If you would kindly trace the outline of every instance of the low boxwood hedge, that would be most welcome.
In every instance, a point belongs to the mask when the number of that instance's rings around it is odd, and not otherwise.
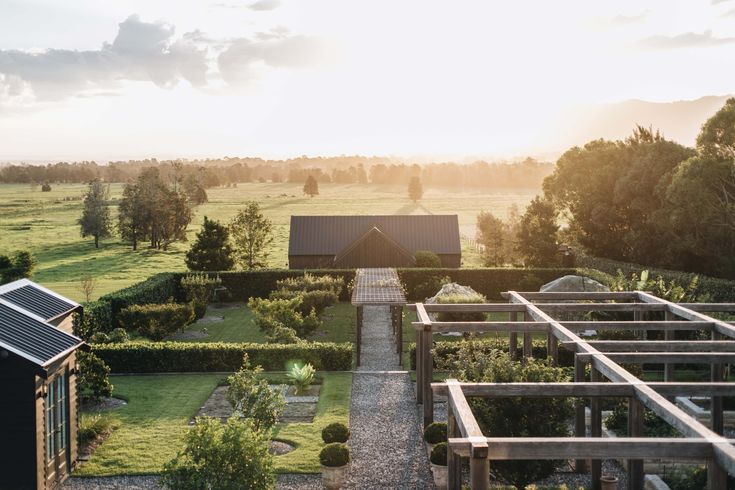
[[[196,343],[174,342],[129,342],[117,344],[91,344],[91,351],[105,361],[113,373],[207,372],[235,372],[241,367],[243,354],[247,353],[252,365],[261,365],[265,371],[285,371],[289,363],[295,361],[312,364],[317,370],[334,371],[343,371],[352,369],[352,359],[353,347],[351,343],[264,344],[248,343]]]

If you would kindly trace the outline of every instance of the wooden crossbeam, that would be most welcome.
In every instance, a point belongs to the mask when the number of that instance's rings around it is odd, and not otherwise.
[[[662,305],[666,307],[667,311],[682,318],[693,321],[708,321],[713,322],[713,326],[716,332],[720,334],[731,338],[735,338],[735,327],[721,320],[713,318],[707,315],[694,311],[690,308],[662,299],[645,292],[637,291],[638,296],[640,300],[650,304]]]
[[[633,300],[637,299],[637,295],[633,292],[628,291],[618,292],[614,291],[612,292],[518,292],[518,294],[529,300],[540,301],[545,301],[560,300],[571,301],[594,300],[598,301],[609,300]]]
[[[448,379],[445,384],[447,389],[448,402],[456,421],[462,436],[470,442],[471,446],[471,455],[473,458],[486,457],[488,447],[481,430],[471,410],[458,381],[454,379]]]
[[[595,357],[603,355],[609,359],[619,363],[689,363],[693,364],[730,363],[735,362],[735,353],[723,352],[607,352],[596,354],[577,354],[583,362],[591,362]]]
[[[591,340],[586,343],[594,347],[598,350],[604,352],[717,352],[735,352],[735,341],[678,341],[656,340],[632,341],[627,340],[619,341],[611,341],[605,340],[599,341]],[[575,342],[563,342],[561,346],[574,351]]]
[[[704,321],[640,321],[560,321],[559,323],[563,325],[571,331],[594,330],[688,330],[711,330],[714,322]]]
[[[440,312],[522,312],[526,309],[520,305],[516,305],[508,303],[479,303],[457,304],[435,304],[421,303],[426,311],[431,313]],[[411,310],[415,311],[419,303],[405,305]]]
[[[520,382],[516,383],[471,383],[459,382],[459,386],[466,397],[498,398],[519,397],[542,398],[565,397],[629,397],[634,396],[634,390],[632,386],[626,383],[575,383],[571,382],[549,383]],[[445,396],[448,391],[446,383],[432,383],[433,394]]]
[[[456,322],[432,322],[428,323],[420,322],[412,322],[413,329],[428,331],[433,333],[452,332],[544,332],[548,331],[548,324],[541,322]]]

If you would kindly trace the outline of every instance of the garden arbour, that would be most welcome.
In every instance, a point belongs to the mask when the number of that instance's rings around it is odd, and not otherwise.
[[[601,460],[605,458],[629,459],[628,472],[629,489],[643,489],[643,458],[695,459],[708,462],[709,489],[727,489],[727,474],[735,475],[735,448],[723,435],[722,396],[735,396],[735,383],[723,382],[723,364],[735,361],[735,342],[722,338],[735,339],[735,326],[701,312],[735,312],[735,304],[675,304],[642,291],[601,293],[521,293],[510,291],[504,294],[509,303],[449,305],[414,304],[418,319],[413,325],[417,332],[417,402],[423,404],[425,426],[432,422],[434,395],[447,396],[449,444],[449,489],[459,489],[461,483],[460,458],[469,458],[471,487],[478,490],[489,487],[490,460],[557,459],[576,459],[576,471],[585,471],[585,459],[592,458],[592,482],[595,489],[600,489]],[[531,356],[532,332],[546,332],[548,356],[556,363],[560,346],[574,352],[575,383],[461,383],[453,378],[441,383],[432,383],[433,370],[432,337],[436,332],[511,332],[510,355],[517,352],[517,334],[523,333],[523,358]],[[467,397],[527,397],[531,398],[564,397],[580,398],[576,405],[575,436],[562,438],[509,438],[487,437],[482,433],[468,402]],[[711,331],[712,341],[674,341],[669,333],[663,341],[586,341],[574,332],[589,329],[677,331],[691,329]],[[601,439],[602,422],[600,401],[602,397],[619,397],[628,399],[629,438]],[[712,431],[691,417],[665,397],[684,396],[712,396]],[[642,438],[644,407],[650,409],[685,436],[681,438]],[[673,383],[673,366],[678,363],[701,363],[711,365],[712,382],[699,383]],[[633,312],[634,321],[576,321],[556,320],[550,313],[591,311]],[[429,314],[440,312],[484,312],[507,313],[509,321],[479,322],[436,322]],[[643,382],[617,363],[666,363],[664,383]],[[581,398],[590,398],[592,437],[586,438],[585,406]],[[644,320],[644,314],[650,311],[664,312],[665,320]],[[590,365],[591,382],[585,380],[585,368]]]

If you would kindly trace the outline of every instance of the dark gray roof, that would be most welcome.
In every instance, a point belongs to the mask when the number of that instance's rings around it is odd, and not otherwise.
[[[61,354],[83,343],[80,339],[61,330],[14,305],[0,299],[0,349],[5,349],[20,356],[38,366],[42,367]]]
[[[68,312],[78,307],[78,304],[38,285],[26,279],[0,286],[0,298],[8,302],[16,305],[46,320],[51,319]]]
[[[438,254],[460,254],[461,250],[457,215],[384,215],[380,216],[291,216],[289,244],[289,255],[336,255],[353,242],[375,227],[398,243],[411,253],[421,250],[428,250]]]

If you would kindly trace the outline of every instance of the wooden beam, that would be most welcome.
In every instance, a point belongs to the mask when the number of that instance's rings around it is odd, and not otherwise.
[[[598,357],[603,355],[609,359],[619,363],[636,363],[640,364],[647,363],[674,363],[683,364],[687,363],[696,364],[731,363],[735,362],[735,353],[727,352],[607,352],[595,354],[577,354],[586,362],[590,362],[593,358]]]
[[[644,301],[648,304],[664,305],[668,311],[682,318],[694,321],[708,321],[713,322],[713,326],[714,330],[723,335],[731,338],[735,338],[735,326],[695,311],[693,309],[685,307],[657,297],[645,292],[637,291],[640,300]]]
[[[433,333],[454,332],[524,332],[528,331],[535,332],[548,332],[548,324],[541,322],[442,322],[431,322],[427,324],[419,321],[411,323],[415,330],[422,330],[429,331]]]
[[[577,398],[575,405],[575,437],[585,438],[587,433],[586,428],[586,423],[585,400],[582,398]],[[585,376],[586,364],[582,362],[575,356],[574,367],[574,382],[578,384],[586,383]],[[578,473],[586,473],[587,469],[586,458],[579,458],[575,460],[575,471]]]
[[[629,398],[628,403],[628,436],[635,438],[644,436],[644,407],[642,403],[635,398]],[[642,458],[628,458],[628,490],[644,490],[644,462]]]
[[[457,304],[435,304],[423,303],[424,308],[428,313],[443,312],[522,312],[526,310],[521,306],[508,303],[479,303]],[[405,305],[411,310],[416,310],[418,303]]]
[[[625,340],[623,341],[595,341],[594,340],[585,342],[589,345],[602,352],[710,352],[714,353],[719,352],[735,352],[735,341],[672,341],[658,340],[632,341]],[[565,342],[560,345],[568,350],[575,350],[576,343],[569,342]]]
[[[561,382],[557,383],[535,382],[500,383],[479,383],[457,382],[465,397],[498,398],[518,397],[539,398],[585,397],[633,397],[635,390],[631,385],[626,383],[588,382]],[[447,395],[448,389],[446,383],[433,383],[432,388],[435,395]]]
[[[691,310],[699,312],[735,312],[735,303],[677,303],[677,305],[685,308]]]
[[[665,311],[665,306],[655,304],[641,303],[591,303],[540,303],[533,305],[544,311],[567,312],[607,311],[627,312],[642,311]]]
[[[662,395],[667,397],[686,396],[735,396],[735,383],[731,382],[704,382],[698,383],[694,382],[690,383],[674,382],[650,382],[646,384]]]
[[[529,300],[539,301],[540,300],[546,301],[553,300],[575,300],[579,301],[584,300],[595,300],[599,301],[608,300],[633,300],[637,298],[636,293],[628,291],[618,292],[611,292],[518,292],[518,294]],[[508,293],[502,292],[501,296],[505,298],[509,297]]]
[[[448,405],[454,415],[454,419],[462,435],[470,444],[468,455],[470,459],[470,485],[473,490],[486,490],[489,485],[489,463],[487,459],[488,453],[488,445],[470,408],[459,384],[456,379],[448,379],[446,383],[448,391]]]
[[[560,321],[559,323],[567,328],[571,331],[594,330],[693,330],[711,330],[714,323],[706,321],[606,321]]]

